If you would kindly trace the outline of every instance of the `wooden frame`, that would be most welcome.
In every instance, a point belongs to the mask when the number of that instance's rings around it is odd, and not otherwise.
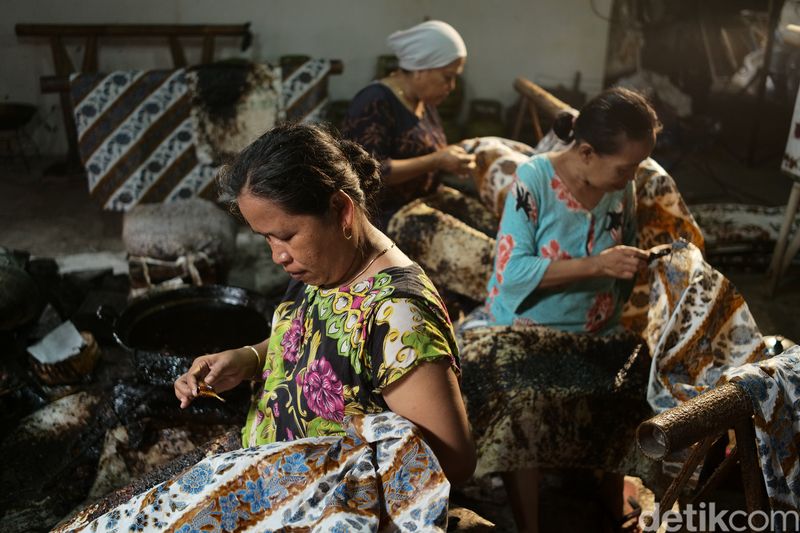
[[[180,37],[202,37],[202,63],[213,62],[216,37],[241,37],[243,49],[248,48],[252,38],[249,23],[233,25],[170,25],[148,24],[35,24],[19,23],[15,27],[17,37],[44,38],[49,40],[55,68],[55,77],[47,76],[41,78],[43,92],[59,92],[61,106],[68,146],[68,152],[64,170],[69,173],[83,172],[78,150],[77,134],[68,87],[68,77],[76,71],[65,46],[65,39],[84,39],[84,50],[80,72],[91,73],[98,71],[98,48],[100,39],[140,38],[155,38],[164,39],[170,50],[174,68],[183,68],[187,63]],[[66,83],[67,89],[63,88]]]

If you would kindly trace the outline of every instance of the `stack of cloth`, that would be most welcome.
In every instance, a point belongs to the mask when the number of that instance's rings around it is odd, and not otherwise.
[[[696,204],[691,206],[691,210],[702,230],[706,240],[706,257],[709,262],[721,268],[749,271],[766,271],[769,266],[786,210],[786,206],[768,206],[741,204]],[[789,235],[794,235],[800,227],[800,219],[795,218],[790,227]]]

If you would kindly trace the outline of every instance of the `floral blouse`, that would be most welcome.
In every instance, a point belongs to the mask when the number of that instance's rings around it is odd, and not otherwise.
[[[377,80],[362,89],[351,102],[342,126],[343,136],[360,144],[381,163],[381,174],[391,173],[392,159],[407,159],[429,154],[448,145],[438,112],[434,106],[426,105],[424,117],[419,118],[401,103],[391,89]],[[440,182],[439,172],[430,172],[399,185],[386,187],[381,203],[382,212],[393,211],[412,200],[434,192]]]
[[[243,432],[243,446],[251,446],[306,437],[344,434],[342,426],[344,416],[389,411],[381,395],[383,389],[424,362],[447,360],[456,372],[460,372],[452,326],[444,305],[434,286],[418,265],[407,267],[390,267],[370,278],[350,286],[326,289],[292,281],[283,302],[275,310],[263,374],[263,387],[253,400]]]
[[[587,210],[570,192],[553,167],[547,154],[540,154],[518,167],[515,180],[507,196],[498,233],[494,270],[489,282],[486,306],[490,323],[501,325],[529,323],[549,326],[563,331],[605,333],[617,326],[623,304],[632,287],[632,283],[605,277],[579,281],[562,288],[543,290],[537,288],[551,261],[597,255],[607,249],[620,244],[634,245],[636,239],[634,182],[630,183],[624,190],[607,193],[593,209]]]

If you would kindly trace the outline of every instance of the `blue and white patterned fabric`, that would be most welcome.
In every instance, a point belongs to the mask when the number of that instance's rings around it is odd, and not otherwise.
[[[726,372],[727,381],[738,383],[747,392],[754,406],[754,420],[758,453],[765,485],[772,509],[781,510],[789,509],[800,510],[800,460],[798,454],[800,446],[800,417],[798,413],[800,406],[800,346],[796,345],[781,354],[759,362],[731,369]]]
[[[165,531],[181,533],[212,531],[270,532],[281,530],[326,532],[391,531],[442,532],[446,530],[450,486],[435,456],[412,423],[395,413],[372,414],[347,418],[344,437],[321,437],[269,444],[216,455],[205,459],[174,478],[158,485],[99,517],[92,518],[92,506],[81,512],[70,521],[57,527],[56,532],[94,532]]]
[[[283,72],[282,90],[283,102],[287,120],[299,122],[316,122],[322,120],[323,113],[328,101],[328,91],[327,82],[331,67],[331,61],[326,59],[310,59],[293,70],[285,68]]]
[[[216,168],[198,162],[195,152],[195,133],[190,115],[191,101],[184,68],[179,70],[121,71],[105,74],[88,73],[72,75],[71,92],[77,129],[79,152],[87,172],[89,191],[106,209],[124,211],[139,203],[172,201],[210,192]]]

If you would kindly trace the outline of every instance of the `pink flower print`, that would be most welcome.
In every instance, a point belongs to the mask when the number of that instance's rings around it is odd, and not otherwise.
[[[514,326],[521,326],[525,327],[538,325],[538,323],[532,319],[527,317],[515,317],[512,324]]]
[[[555,192],[557,197],[569,210],[576,211],[583,211],[584,209],[582,205],[577,200],[569,190],[561,179],[557,177],[553,177],[551,180],[551,187]]]
[[[310,409],[315,413],[323,418],[341,422],[343,418],[344,404],[342,383],[335,374],[329,362],[324,358],[320,358],[313,361],[301,379],[299,374],[296,380],[302,379],[303,395]]]
[[[503,274],[511,255],[515,243],[513,238],[509,233],[498,238],[497,245],[496,276],[499,283],[503,283]]]
[[[274,402],[272,406],[272,410],[273,414],[276,419],[280,417],[280,410],[277,402]]]
[[[544,258],[548,258],[554,260],[558,260],[569,259],[572,257],[568,253],[561,248],[559,243],[555,240],[551,240],[549,244],[541,248],[540,252],[540,256]]]
[[[265,417],[264,413],[260,410],[256,410],[255,417],[255,427],[256,427],[262,423]]]
[[[304,336],[305,332],[303,317],[303,313],[298,313],[298,316],[293,320],[289,329],[284,335],[280,343],[283,349],[283,359],[291,364],[297,362],[300,345]]]
[[[271,374],[271,370],[269,368],[262,373],[262,380],[265,381],[268,379]]]
[[[287,440],[294,440],[295,437],[294,437],[293,433],[290,428],[286,427]]]
[[[611,293],[601,293],[596,296],[594,303],[587,314],[586,330],[590,332],[596,332],[604,327],[612,315],[613,309],[613,299]]]

